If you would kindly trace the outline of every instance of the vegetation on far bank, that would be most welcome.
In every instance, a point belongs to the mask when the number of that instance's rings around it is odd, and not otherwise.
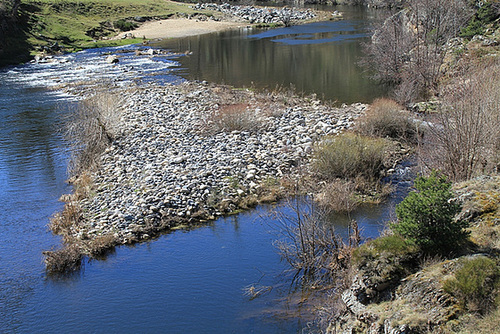
[[[0,65],[13,64],[27,61],[33,54],[45,51],[52,53],[61,52],[68,52],[95,47],[116,46],[140,42],[143,36],[135,36],[139,39],[111,40],[117,33],[127,30],[148,19],[163,19],[175,15],[186,16],[202,12],[209,15],[209,11],[195,11],[187,4],[163,0],[52,0],[20,0],[15,12],[10,11],[9,15],[0,13],[0,20],[4,16],[2,27],[5,36],[0,42]]]

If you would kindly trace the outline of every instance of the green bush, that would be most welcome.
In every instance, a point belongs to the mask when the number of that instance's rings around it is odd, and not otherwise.
[[[346,133],[335,137],[327,139],[320,143],[315,152],[315,159],[313,163],[313,169],[319,176],[329,180],[337,178],[349,178],[364,177],[368,179],[373,179],[378,177],[384,166],[384,159],[387,142],[382,139],[375,139],[349,133]]]
[[[132,22],[122,19],[119,20],[114,22],[114,27],[117,28],[122,31],[129,31],[134,29],[138,27],[138,26],[136,23]]]
[[[415,142],[417,139],[418,129],[416,123],[412,121],[408,114],[403,111],[403,107],[393,100],[382,98],[374,101],[365,115],[359,119],[357,129],[361,134],[369,136],[386,137],[411,142]]]
[[[489,24],[498,18],[498,13],[496,9],[491,2],[485,2],[478,8],[476,13],[470,20],[467,26],[462,28],[460,32],[460,36],[469,39],[476,35],[482,35],[485,29],[485,25]]]
[[[484,256],[479,256],[474,258],[463,260],[460,267],[455,273],[455,277],[445,281],[443,286],[444,290],[458,298],[468,310],[475,312],[484,313],[490,310],[495,304],[495,298],[500,288],[500,270],[495,261]]]
[[[465,243],[468,238],[468,233],[465,229],[469,226],[466,221],[455,220],[455,216],[461,211],[461,205],[452,200],[451,183],[447,182],[446,178],[437,174],[437,172],[433,172],[429,177],[420,177],[415,180],[415,187],[417,191],[411,192],[401,203],[396,206],[396,212],[398,219],[398,223],[391,225],[392,230],[395,232],[419,245],[425,253],[432,255],[440,254],[445,255],[455,252]]]

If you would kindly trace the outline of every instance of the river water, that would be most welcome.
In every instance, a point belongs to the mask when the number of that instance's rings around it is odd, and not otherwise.
[[[292,84],[299,90],[322,95],[340,102],[368,101],[383,91],[364,77],[356,65],[360,42],[365,40],[370,13],[360,8],[343,23],[329,22],[267,31],[243,30],[170,41],[162,46],[177,52],[191,50],[194,54],[187,57],[173,55],[135,56],[137,46],[95,50],[59,57],[53,63],[24,65],[0,70],[0,238],[0,333],[62,332],[109,333],[163,332],[172,333],[299,333],[311,319],[296,301],[301,293],[291,293],[287,276],[281,273],[286,269],[272,243],[277,238],[276,221],[267,215],[271,208],[264,206],[238,216],[220,219],[207,226],[190,231],[176,231],[149,242],[129,247],[119,247],[104,260],[87,263],[81,271],[69,277],[46,277],[44,270],[42,251],[60,247],[61,239],[48,231],[49,216],[63,207],[57,198],[72,190],[65,182],[69,154],[61,133],[65,113],[70,113],[74,98],[58,90],[59,85],[90,80],[109,81],[126,86],[149,81],[174,82],[186,78],[227,83],[242,86],[272,87]],[[357,210],[353,217],[362,225],[364,237],[376,236],[391,212],[384,207]],[[252,300],[243,293],[249,285],[274,287],[267,294]],[[120,65],[112,66],[104,61],[106,52],[120,53]],[[345,217],[333,218],[340,231],[345,227]],[[239,62],[247,57],[248,63]]]

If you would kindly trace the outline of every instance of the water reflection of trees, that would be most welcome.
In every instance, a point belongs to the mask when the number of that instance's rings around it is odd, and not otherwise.
[[[223,33],[187,38],[168,42],[162,46],[180,51],[189,50],[193,52],[192,56],[180,58],[181,66],[187,69],[185,76],[191,79],[204,80],[240,86],[254,86],[258,88],[274,89],[276,85],[285,86],[293,86],[299,91],[310,93],[315,93],[328,99],[349,103],[362,101],[371,102],[373,97],[382,95],[382,89],[367,78],[356,63],[362,51],[358,40],[345,40],[341,42],[314,44],[289,45],[275,42],[266,38],[256,39],[248,38],[249,31],[231,31]],[[311,38],[324,38],[323,33]],[[286,34],[279,38],[287,38]]]

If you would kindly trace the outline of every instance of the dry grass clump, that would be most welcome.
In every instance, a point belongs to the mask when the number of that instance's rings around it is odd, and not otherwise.
[[[380,137],[384,138],[387,137],[398,140],[415,143],[418,138],[419,129],[417,124],[404,109],[404,108],[396,102],[392,100],[384,98],[381,98],[374,101],[364,116],[360,117],[357,122],[357,131],[365,136]]]
[[[70,244],[59,250],[51,251],[47,251],[43,252],[45,259],[46,268],[47,272],[51,274],[56,273],[67,273],[79,269],[81,265],[83,256],[79,245],[75,244]]]
[[[101,92],[78,103],[75,111],[70,114],[67,126],[66,137],[71,146],[72,154],[69,168],[71,175],[77,175],[90,170],[97,166],[100,155],[112,141],[117,132],[116,128],[118,123],[121,100],[119,96],[108,92]]]
[[[490,313],[483,316],[471,314],[467,314],[459,318],[458,324],[450,324],[446,330],[437,332],[435,333],[438,334],[442,333],[449,334],[498,334],[498,321],[500,318],[500,308],[498,308]]]
[[[356,189],[356,185],[353,181],[337,179],[332,182],[326,184],[320,192],[316,198],[315,198],[322,207],[326,207],[336,212],[350,212],[356,208],[360,202],[359,198],[355,194]]]
[[[238,103],[236,104],[227,104],[221,105],[218,109],[211,112],[207,116],[203,121],[202,131],[211,134],[222,132],[242,131],[257,132],[262,126],[261,118],[256,110],[251,108],[248,104],[242,103]]]
[[[70,201],[65,204],[63,209],[61,212],[57,212],[50,220],[49,228],[53,233],[63,235],[68,235],[72,227],[78,226],[79,222],[83,219],[82,210],[79,204],[74,201]]]
[[[345,133],[338,136],[323,140],[316,148],[314,158],[312,165],[313,171],[317,173],[321,178],[328,180],[333,180],[337,178],[345,178],[352,179],[361,176],[367,179],[377,179],[384,167],[385,151],[388,143],[383,139],[375,139],[362,136],[351,133]]]
[[[98,236],[85,244],[85,253],[94,258],[102,256],[115,247],[117,243],[117,239],[114,235],[110,234],[107,234]]]

